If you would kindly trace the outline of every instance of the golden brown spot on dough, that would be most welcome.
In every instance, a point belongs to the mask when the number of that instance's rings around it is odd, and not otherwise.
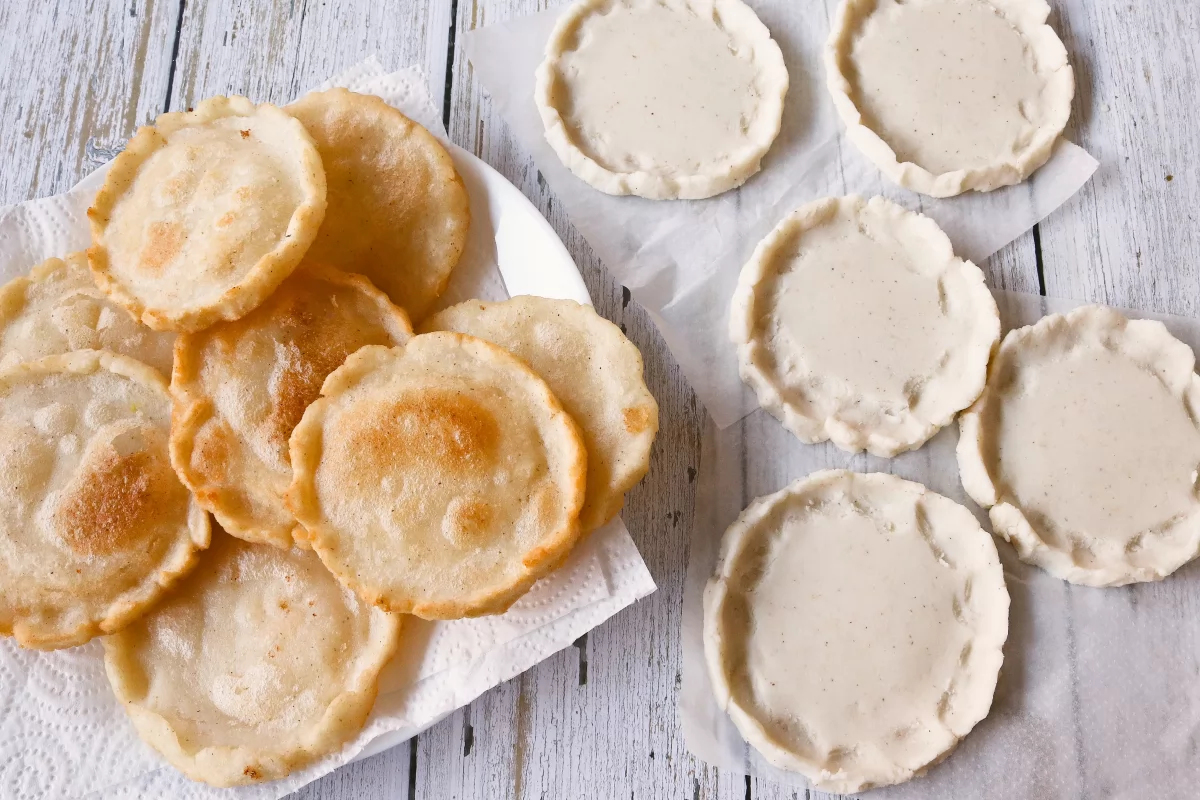
[[[237,199],[244,202],[248,202],[253,199],[253,190],[247,186],[241,186],[236,189],[234,194]]]
[[[232,212],[227,212],[217,219],[216,226],[219,227],[225,227],[233,223],[237,216]]]
[[[178,255],[181,249],[183,238],[182,227],[176,223],[157,221],[150,224],[147,234],[146,242],[141,254],[140,261],[141,265],[146,271],[159,272]]]
[[[623,412],[624,425],[630,434],[637,434],[647,430],[650,424],[650,413],[648,409],[642,405],[638,407],[633,407],[625,408]]]
[[[156,531],[152,521],[176,504],[183,489],[154,454],[143,449],[123,456],[109,444],[102,455],[82,471],[76,484],[67,488],[55,514],[55,520],[65,542],[77,555],[98,556],[136,549]]]
[[[248,130],[240,130],[239,132],[242,138],[247,140],[250,136],[250,131]]]
[[[447,539],[456,545],[464,547],[471,545],[486,533],[494,518],[494,509],[487,503],[474,498],[456,498],[448,505],[442,525],[442,530]]]
[[[259,780],[261,776],[260,772],[252,766],[248,766],[244,768],[243,773],[245,776],[252,780]]]
[[[360,429],[356,438],[375,463],[388,463],[393,453],[407,453],[407,457],[448,470],[461,469],[470,465],[483,465],[491,462],[499,446],[500,427],[488,409],[466,393],[444,390],[428,390],[411,394],[380,409],[380,413],[365,416],[371,421]]]
[[[367,344],[392,344],[390,337],[371,320],[365,319],[353,303],[339,303],[337,295],[330,292],[327,284],[319,281],[315,290],[292,293],[278,301],[277,307],[270,311],[272,323],[279,329],[276,339],[283,361],[278,367],[267,434],[286,456],[289,437],[308,406],[318,398],[325,378],[345,362],[348,356]]]

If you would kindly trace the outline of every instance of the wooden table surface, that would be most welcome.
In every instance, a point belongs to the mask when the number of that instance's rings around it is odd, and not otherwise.
[[[716,771],[686,753],[675,703],[680,677],[679,623],[703,411],[645,313],[600,265],[493,109],[464,54],[463,31],[536,11],[546,4],[532,0],[54,0],[0,1],[0,205],[59,193],[109,157],[108,151],[161,111],[182,109],[214,94],[240,93],[261,101],[282,102],[373,53],[389,68],[424,64],[453,140],[497,168],[545,214],[576,259],[599,312],[620,324],[645,355],[647,382],[661,405],[662,426],[648,478],[632,493],[623,515],[660,589],[542,664],[497,688],[407,744],[336,772],[295,795],[306,800],[565,798],[779,798],[815,795]],[[1193,0],[1054,0],[1052,22],[1068,47],[1078,83],[1068,135],[1102,162],[1086,188],[1039,226],[990,259],[985,268],[992,286],[1200,317],[1200,66],[1200,4]]]

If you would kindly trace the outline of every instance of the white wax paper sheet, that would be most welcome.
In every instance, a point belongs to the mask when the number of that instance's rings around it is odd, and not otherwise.
[[[655,587],[624,524],[619,518],[583,541],[563,567],[540,582],[505,615],[437,623],[408,619],[400,653],[382,676],[377,704],[363,732],[340,751],[281,781],[232,790],[218,790],[186,780],[139,740],[108,686],[99,642],[50,654],[23,650],[8,639],[0,638],[0,798],[67,798],[71,797],[276,800],[355,758],[418,733],[485,692],[557,652]],[[90,244],[85,211],[102,179],[103,167],[65,194],[0,209],[0,283],[25,272],[48,257],[62,255]],[[497,238],[509,227],[527,231],[522,209],[501,207],[506,201],[471,195],[473,225],[465,252],[447,293],[451,299],[503,299],[508,295],[497,265]],[[446,135],[419,68],[387,74],[373,57],[326,83],[380,95],[446,142]],[[530,243],[528,269],[536,275],[539,242]],[[471,179],[468,192],[483,189]]]
[[[756,408],[755,396],[737,379],[736,352],[727,335],[728,304],[739,271],[759,240],[791,210],[820,197],[851,193],[883,195],[935,219],[949,235],[959,255],[979,263],[1029,229],[1072,196],[1094,172],[1098,162],[1080,148],[1063,140],[1048,163],[1025,183],[989,193],[937,200],[903,190],[887,181],[842,135],[844,130],[826,90],[821,56],[837,0],[748,0],[781,47],[790,78],[781,131],[757,174],[738,190],[700,201],[660,201],[604,195],[567,171],[546,141],[533,97],[536,70],[561,7],[473,31],[465,39],[474,70],[517,139],[528,152],[575,225],[609,269],[650,313],[684,372],[718,426],[725,427]]]
[[[1162,582],[1112,589],[1078,588],[1018,561],[1009,544],[996,540],[1011,598],[1010,631],[992,711],[944,762],[910,783],[865,793],[870,799],[966,800],[1092,798],[1188,798],[1200,792],[1200,652],[1200,561],[1190,564]],[[987,514],[968,499],[960,486],[955,455],[957,424],[950,426],[919,450],[890,459],[844,453],[831,445],[804,445],[761,409],[725,430],[707,425],[697,486],[697,505],[685,589],[682,630],[683,672],[679,707],[688,750],[714,766],[799,787],[808,785],[800,776],[772,767],[748,746],[713,698],[702,648],[702,591],[715,568],[721,535],[748,503],[816,470],[834,468],[891,473],[920,483],[972,509],[988,531]],[[995,292],[1005,331],[1080,305],[1075,302],[1007,292]],[[1200,353],[1200,321],[1131,311],[1128,316],[1162,320],[1174,335]]]

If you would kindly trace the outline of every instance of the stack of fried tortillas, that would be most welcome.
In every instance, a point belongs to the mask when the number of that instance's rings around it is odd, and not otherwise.
[[[86,252],[51,260],[0,289],[0,581],[0,632],[33,649],[69,648],[104,634],[107,675],[140,735],[190,778],[221,786],[276,779],[340,747],[361,729],[373,705],[378,675],[399,646],[402,613],[443,620],[502,612],[567,557],[582,535],[610,521],[647,468],[659,412],[643,381],[641,355],[616,327],[578,303],[522,296],[500,304],[469,301],[430,316],[464,248],[470,214],[467,193],[448,153],[430,133],[375,97],[337,89],[308,95],[286,109],[219,96],[141,129],[113,164],[90,212],[94,245]]]

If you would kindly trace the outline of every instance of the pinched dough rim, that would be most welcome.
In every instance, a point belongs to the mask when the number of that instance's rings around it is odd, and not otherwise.
[[[1050,116],[1021,154],[1015,158],[987,166],[936,174],[912,162],[900,162],[893,148],[877,133],[866,125],[853,99],[855,90],[850,78],[854,70],[848,66],[854,38],[864,22],[876,9],[879,0],[843,0],[833,21],[824,54],[827,87],[839,115],[847,129],[847,138],[890,179],[899,185],[922,194],[940,198],[955,196],[969,190],[985,192],[1021,182],[1048,161],[1069,119],[1075,86],[1073,73],[1065,47],[1047,21],[1051,8],[1044,0],[974,0],[994,7],[1018,32],[1033,50],[1038,71],[1045,79],[1052,99]]]
[[[1009,596],[994,541],[966,508],[918,483],[882,473],[857,473],[845,470],[826,470],[813,473],[775,493],[754,499],[723,535],[718,565],[704,592],[704,635],[705,659],[717,704],[726,712],[744,738],[775,767],[804,775],[820,790],[838,793],[850,793],[900,783],[921,775],[950,755],[965,736],[990,713],[1008,632]],[[897,765],[890,775],[852,775],[836,765],[807,758],[773,738],[751,709],[742,706],[724,665],[726,658],[721,612],[731,592],[728,583],[740,558],[752,547],[760,527],[774,525],[771,515],[785,503],[809,504],[811,493],[840,488],[848,495],[888,485],[907,491],[926,520],[937,514],[955,517],[946,521],[962,530],[976,530],[985,562],[967,577],[972,597],[995,592],[997,604],[988,607],[989,617],[976,617],[976,634],[965,663],[946,695],[950,700],[935,710],[934,719],[941,722],[949,736],[948,747],[922,767],[913,770]],[[870,748],[872,743],[835,743],[831,747]],[[943,542],[947,550],[962,551],[963,543]],[[935,537],[937,528],[927,523],[927,537]],[[966,688],[957,684],[966,675]],[[739,630],[732,635],[746,635],[749,631]]]
[[[334,575],[364,600],[390,612],[407,613],[429,620],[446,620],[503,613],[539,579],[560,566],[584,533],[578,521],[586,493],[587,451],[578,427],[543,381],[523,361],[485,340],[453,332],[437,332],[418,335],[404,345],[391,348],[374,345],[363,347],[326,378],[320,398],[309,406],[290,438],[293,481],[287,493],[287,503],[304,529],[307,546],[311,546]],[[464,348],[486,359],[501,361],[513,374],[506,390],[510,395],[523,384],[531,399],[530,408],[542,408],[547,425],[561,428],[563,446],[571,463],[567,486],[560,486],[566,505],[565,524],[546,535],[540,543],[522,557],[523,572],[508,584],[451,600],[427,602],[368,585],[359,579],[355,566],[338,561],[338,542],[342,535],[322,514],[314,480],[322,457],[325,416],[331,406],[373,372],[402,357],[409,347],[431,346],[435,344]]]
[[[135,644],[126,631],[103,638],[105,668],[113,693],[124,708],[140,738],[189,778],[222,788],[282,779],[293,771],[337,750],[361,730],[373,709],[378,690],[379,675],[398,649],[403,618],[368,605],[365,610],[370,616],[368,647],[357,657],[361,667],[341,693],[334,697],[317,725],[306,731],[290,747],[274,741],[263,747],[212,745],[191,751],[184,747],[177,731],[167,718],[140,705],[147,692],[138,692],[139,676],[145,673],[135,657]]]
[[[157,570],[116,598],[100,613],[73,629],[46,630],[30,624],[15,614],[11,628],[0,622],[0,635],[12,635],[22,647],[49,650],[81,645],[95,637],[116,632],[138,619],[158,601],[165,591],[197,565],[200,551],[209,547],[211,539],[210,519],[192,497],[189,501],[187,536],[181,537],[165,555]],[[107,371],[162,394],[164,401],[169,403],[168,384],[157,370],[131,358],[106,351],[81,350],[16,364],[0,372],[0,392],[12,384],[51,374],[89,375],[102,371]]]
[[[326,183],[323,165],[311,136],[297,120],[271,104],[256,105],[245,97],[217,97],[203,101],[191,111],[160,114],[153,125],[140,127],[123,152],[115,158],[104,183],[87,213],[91,225],[93,245],[87,250],[89,264],[98,287],[115,302],[127,308],[134,317],[154,330],[199,331],[221,320],[237,320],[261,303],[296,268],[316,236],[326,209]],[[301,159],[294,171],[305,196],[293,212],[284,236],[274,249],[263,255],[238,283],[228,288],[214,304],[185,308],[155,308],[147,306],[134,288],[126,285],[112,273],[105,236],[110,218],[118,202],[127,194],[145,162],[168,143],[168,137],[183,128],[199,126],[230,116],[266,116],[278,129],[290,135]]]
[[[810,203],[789,214],[759,244],[741,272],[732,300],[729,333],[738,350],[739,372],[744,382],[755,390],[759,404],[802,441],[810,443],[829,441],[847,452],[865,451],[887,458],[921,446],[979,397],[986,382],[987,364],[1000,338],[999,312],[981,270],[971,262],[955,257],[950,241],[933,220],[876,196],[867,201],[855,194],[839,198],[827,198]],[[838,216],[858,217],[866,211],[923,238],[931,258],[940,260],[966,280],[969,299],[982,316],[974,339],[961,345],[975,350],[974,367],[969,374],[959,376],[958,391],[951,410],[939,418],[923,419],[911,411],[886,428],[864,429],[836,417],[813,417],[785,399],[783,387],[773,371],[768,372],[759,361],[766,353],[758,332],[760,286],[775,276],[775,264],[794,237],[822,225]]]
[[[640,351],[615,324],[601,316],[591,306],[569,300],[523,295],[499,302],[469,300],[438,312],[421,326],[422,333],[457,329],[446,320],[456,314],[465,312],[472,318],[507,307],[520,309],[529,324],[546,322],[588,333],[594,341],[606,340],[605,352],[609,354],[607,365],[623,372],[615,379],[626,387],[624,410],[646,410],[649,416],[647,428],[635,434],[627,434],[621,460],[614,465],[606,485],[595,485],[589,469],[586,500],[580,515],[580,524],[585,534],[599,528],[617,516],[624,506],[625,493],[643,479],[649,470],[652,447],[659,428],[659,410],[657,402],[644,383],[644,362]],[[548,312],[551,316],[534,319],[539,309]],[[596,460],[589,451],[589,464]],[[624,469],[615,468],[623,463]]]
[[[696,11],[699,16],[710,16],[749,53],[767,90],[760,93],[759,114],[751,127],[758,140],[752,138],[726,163],[709,172],[671,177],[641,170],[627,173],[614,172],[600,165],[581,150],[574,142],[566,121],[555,103],[555,96],[564,80],[560,60],[579,29],[589,17],[625,0],[579,0],[561,14],[546,45],[545,58],[537,70],[534,97],[545,131],[545,138],[565,166],[580,179],[608,195],[633,195],[651,199],[704,199],[738,187],[760,170],[761,161],[779,133],[789,78],[780,48],[752,9],[739,0],[711,0]],[[690,7],[694,0],[681,0],[682,4]],[[674,4],[663,4],[677,13]]]
[[[1051,339],[1064,336],[1075,346],[1085,342],[1123,354],[1157,377],[1180,400],[1192,422],[1200,427],[1200,379],[1194,371],[1195,357],[1189,346],[1174,338],[1160,321],[1130,320],[1111,308],[1094,305],[1044,317],[1033,325],[1010,331],[1004,338],[990,369],[988,386],[971,408],[961,415],[957,457],[963,488],[975,502],[988,510],[994,531],[1014,546],[1019,558],[1071,583],[1095,587],[1110,587],[1163,579],[1200,554],[1200,512],[1152,532],[1159,534],[1183,534],[1179,547],[1167,549],[1167,540],[1158,538],[1143,544],[1140,553],[1157,546],[1164,548],[1159,565],[1138,567],[1124,558],[1125,548],[1110,548],[1094,553],[1099,565],[1090,568],[1077,563],[1071,553],[1049,546],[1009,492],[993,475],[994,469],[987,452],[985,418],[989,403],[1003,403],[1003,388],[995,382],[1010,361],[1021,357],[1026,348],[1036,348]]]
[[[213,398],[204,391],[199,378],[204,364],[203,351],[210,338],[211,328],[197,333],[181,334],[175,343],[174,366],[170,386],[172,401],[170,444],[171,463],[180,479],[204,509],[213,514],[223,529],[232,536],[254,543],[268,544],[286,549],[298,544],[303,547],[306,539],[302,526],[295,521],[286,528],[264,527],[256,522],[252,514],[238,512],[224,501],[225,493],[190,466],[197,434],[217,413]],[[382,317],[389,318],[396,332],[402,331],[410,338],[413,332],[407,313],[394,303],[365,277],[322,264],[304,263],[297,271],[304,271],[309,277],[334,286],[355,290],[376,304]],[[239,436],[226,443],[233,449],[246,449]]]

